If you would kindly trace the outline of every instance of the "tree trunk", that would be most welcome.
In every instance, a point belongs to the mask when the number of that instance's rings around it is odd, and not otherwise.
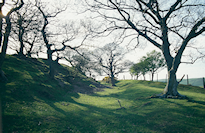
[[[137,81],[140,75],[137,74],[136,77],[136,79]]]
[[[19,34],[18,32],[19,36],[19,38],[18,38],[20,43],[20,47],[19,54],[21,56],[25,55],[23,53],[24,45],[23,38],[24,30],[22,26],[22,22],[20,19],[18,23],[19,25]]]
[[[23,51],[24,48],[23,37],[22,35],[19,35],[20,48],[19,53],[20,56],[24,56]],[[21,33],[20,32],[20,34],[21,34]]]
[[[112,86],[115,86],[115,81],[113,72],[111,72],[111,76],[110,79],[111,77],[111,82]]]
[[[187,98],[187,97],[178,93],[177,89],[179,82],[177,80],[176,75],[176,71],[172,70],[169,70],[168,73],[168,77],[167,84],[162,93],[158,95],[157,96],[157,97],[164,98],[176,98],[183,99]]]
[[[167,66],[168,73],[168,77],[167,84],[162,93],[156,96],[156,97],[163,98],[176,98],[183,99],[187,98],[187,97],[178,93],[177,89],[179,82],[178,82],[176,77],[176,73],[181,62],[181,56],[176,56],[174,59],[169,52],[170,51],[168,46],[169,46],[167,42],[166,45],[163,45],[167,47],[162,47]]]
[[[4,35],[3,45],[1,50],[0,57],[0,81],[7,81],[6,75],[5,77],[3,70],[2,72],[2,67],[6,54],[8,44],[8,40],[10,33],[11,29],[11,25],[10,18],[8,17],[6,17],[6,23],[7,25],[5,29],[6,29]]]
[[[152,80],[151,78],[152,82],[154,78],[154,72],[151,72],[151,76]]]
[[[5,57],[5,55],[2,51],[0,54],[0,82],[6,82],[7,80],[7,79],[2,69],[3,64]],[[2,49],[3,51],[3,46]]]
[[[167,84],[163,92],[163,95],[164,93],[167,98],[168,95],[173,96],[178,96],[179,92],[178,94],[177,88],[179,83],[177,81],[176,77],[176,73],[172,70],[170,71],[168,71],[168,79]]]
[[[51,60],[49,60],[49,64],[50,68],[49,66],[50,71],[49,69],[49,74],[52,79],[54,79],[55,74],[55,70],[53,65],[53,61]]]
[[[145,74],[144,76],[143,74],[144,82],[146,79]]]
[[[47,51],[47,55],[49,66],[49,74],[50,78],[54,79],[55,71],[53,64],[52,55],[52,49],[51,51],[50,47],[46,47],[48,48]]]
[[[0,46],[1,48],[2,40],[2,35],[3,37],[2,32],[3,20],[3,15],[0,15]],[[0,14],[2,14],[2,11],[0,11]]]

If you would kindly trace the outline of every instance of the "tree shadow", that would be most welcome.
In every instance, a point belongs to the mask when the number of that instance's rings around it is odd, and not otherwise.
[[[4,132],[76,132],[108,132],[115,131],[121,133],[126,132],[130,133],[135,132],[191,132],[195,128],[199,129],[202,124],[196,122],[195,116],[201,118],[201,122],[205,122],[205,116],[196,109],[195,110],[194,115],[191,107],[182,106],[181,104],[177,103],[176,104],[181,107],[180,109],[174,108],[168,108],[155,105],[155,101],[159,99],[151,99],[152,104],[143,104],[143,106],[137,107],[128,107],[128,108],[119,110],[96,106],[75,101],[74,98],[80,98],[79,92],[71,91],[74,86],[75,85],[82,88],[86,87],[103,89],[106,86],[98,86],[98,84],[94,84],[91,87],[92,82],[88,80],[83,82],[76,78],[72,81],[74,85],[60,87],[58,80],[48,80],[46,76],[37,81],[42,83],[33,82],[30,80],[26,81],[18,86],[18,80],[15,82],[11,81],[9,84],[0,84],[1,98],[3,99],[2,104],[3,109],[9,109],[8,105],[18,102],[18,106],[25,106],[32,107],[34,102],[45,103],[54,110],[52,114],[46,114],[41,115],[40,113],[23,114],[23,109],[17,110],[16,108],[9,113],[3,114],[4,128]],[[142,103],[147,102],[148,96],[156,91],[153,91],[128,89],[122,92],[108,95],[100,95],[91,89],[89,95],[91,96],[106,97],[123,99],[128,100],[138,100]],[[86,108],[86,110],[70,111],[65,110],[70,107],[67,103]],[[63,103],[59,107],[55,103]],[[204,102],[196,101],[198,102],[204,105]],[[22,78],[20,74],[17,78]],[[173,102],[169,100],[164,100],[168,102]],[[186,120],[190,123],[185,124]],[[87,94],[84,91],[80,93]],[[12,111],[16,113],[12,115]]]
[[[190,97],[187,101],[187,102],[196,103],[203,105],[205,105],[205,102],[203,101],[198,101],[194,100],[191,98]]]

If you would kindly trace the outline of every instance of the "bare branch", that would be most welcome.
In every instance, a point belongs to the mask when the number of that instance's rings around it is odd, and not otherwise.
[[[185,49],[185,48],[190,40],[194,38],[199,35],[205,31],[205,27],[204,27],[200,30],[197,32],[199,26],[200,27],[205,21],[205,17],[203,18],[195,24],[189,33],[189,34],[184,40],[177,54],[177,56],[180,56],[181,57],[183,52]]]
[[[128,24],[129,25],[136,31],[138,32],[138,34],[144,37],[149,41],[159,48],[160,49],[161,49],[161,45],[155,41],[153,40],[145,34],[138,29],[130,20],[130,18],[129,14],[127,19],[123,14],[122,11],[125,12],[125,11],[119,8],[116,4],[111,1],[113,0],[109,0],[116,8],[117,9],[119,13],[124,19]]]
[[[176,7],[178,6],[181,1],[182,3],[182,0],[178,0],[174,3],[174,6],[173,4],[169,10],[170,11],[166,14],[165,19],[166,22],[168,18],[169,18],[173,11],[175,11]]]
[[[11,9],[7,14],[6,17],[12,15],[10,14],[18,10],[24,5],[24,1],[22,0],[21,1],[20,5],[16,7]]]

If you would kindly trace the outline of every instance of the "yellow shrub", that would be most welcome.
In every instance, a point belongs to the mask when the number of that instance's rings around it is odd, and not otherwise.
[[[111,83],[111,78],[107,76],[108,77],[104,77],[102,81],[106,82],[107,83]],[[117,81],[116,77],[115,79],[114,77],[115,83]]]

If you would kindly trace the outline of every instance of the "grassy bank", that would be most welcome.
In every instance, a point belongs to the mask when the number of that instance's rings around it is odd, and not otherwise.
[[[182,132],[205,132],[205,90],[198,87],[179,85],[179,92],[184,95],[186,95],[190,98],[189,100],[169,99],[150,99],[151,95],[160,93],[163,90],[165,83],[142,81],[126,80],[117,82],[116,87],[108,87],[104,85],[100,85],[94,81],[74,72],[73,69],[59,66],[58,73],[55,80],[49,80],[47,73],[47,64],[40,59],[41,65],[33,63],[27,60],[22,60],[15,57],[7,57],[4,69],[10,82],[0,84],[1,94],[4,112],[3,113],[3,129],[5,133],[34,133],[39,132],[46,133],[50,132],[57,133],[68,133],[72,132],[77,133],[124,133],[147,132],[165,133]],[[74,75],[75,73],[74,79],[69,77],[69,75]],[[118,100],[119,100],[121,105],[124,109],[120,107]],[[16,62],[16,66],[12,66],[14,62]]]

